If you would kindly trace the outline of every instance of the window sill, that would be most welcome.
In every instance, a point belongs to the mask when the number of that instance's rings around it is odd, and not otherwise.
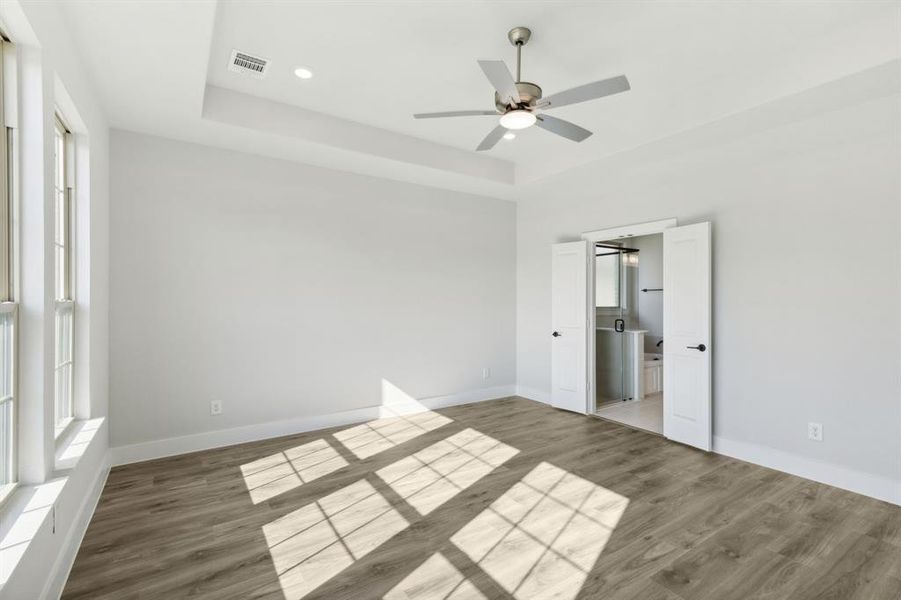
[[[13,493],[17,487],[17,482],[13,482],[5,485],[0,485],[0,514],[2,514],[3,508],[6,502],[11,498]]]
[[[52,513],[55,504],[68,478],[64,477],[51,480],[39,485],[19,485],[2,510],[2,526],[0,526],[0,594],[30,545]]]
[[[104,422],[103,418],[87,420],[70,420],[63,434],[57,438],[54,467],[56,471],[70,470],[76,466],[79,460],[89,446]]]
[[[66,435],[69,428],[75,421],[74,417],[69,417],[64,419],[55,425],[54,432],[54,438],[56,441],[58,447]]]
[[[4,587],[21,561],[35,537],[44,529],[52,526],[47,522],[52,519],[56,504],[61,495],[65,493],[70,480],[69,475],[91,446],[103,425],[105,418],[88,420],[75,420],[57,443],[55,462],[56,471],[51,479],[43,483],[34,485],[18,485],[0,509],[0,572],[0,596],[3,596]]]

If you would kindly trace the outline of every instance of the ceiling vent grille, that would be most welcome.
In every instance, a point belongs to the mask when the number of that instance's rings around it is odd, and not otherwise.
[[[254,56],[233,49],[228,67],[230,71],[247,74],[257,78],[263,78],[268,70],[269,60],[259,57]]]

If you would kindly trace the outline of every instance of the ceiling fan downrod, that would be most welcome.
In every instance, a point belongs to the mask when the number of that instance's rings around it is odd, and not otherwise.
[[[522,42],[517,42],[516,46],[517,52],[516,78],[517,83],[521,81],[521,52],[523,44]]]
[[[508,38],[511,44],[515,46],[517,51],[516,76],[516,83],[521,83],[521,54],[522,48],[529,40],[531,36],[531,31],[528,27],[518,26],[520,27],[515,27],[508,32]]]

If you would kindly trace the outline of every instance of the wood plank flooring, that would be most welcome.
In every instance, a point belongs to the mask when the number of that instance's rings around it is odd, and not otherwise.
[[[614,423],[562,412],[525,399],[511,398],[219,449],[115,468],[111,472],[65,588],[63,599],[237,599],[536,600],[541,598],[627,600],[896,600],[901,599],[901,508],[838,489],[714,454],[707,454]]]

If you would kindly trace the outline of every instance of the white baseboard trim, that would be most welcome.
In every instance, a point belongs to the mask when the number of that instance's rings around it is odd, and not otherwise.
[[[373,406],[353,410],[218,430],[111,448],[111,463],[116,466],[248,442],[289,435],[331,427],[364,422],[385,416],[383,406]],[[513,384],[465,391],[460,393],[421,399],[402,407],[401,412],[414,412],[497,399],[515,395],[516,389]]]
[[[714,452],[734,458],[794,475],[854,492],[901,506],[901,481],[893,480],[889,478],[852,469],[842,466],[815,460],[765,446],[744,442],[730,440],[714,436]]]
[[[41,598],[48,600],[56,600],[60,598],[89,524],[95,511],[110,470],[110,454],[108,450],[88,493],[79,508],[75,521],[69,531],[61,547],[61,551],[53,567]]]
[[[540,402],[547,404],[551,404],[551,398],[549,393],[547,392],[526,386],[516,386],[516,395],[528,399]]]

